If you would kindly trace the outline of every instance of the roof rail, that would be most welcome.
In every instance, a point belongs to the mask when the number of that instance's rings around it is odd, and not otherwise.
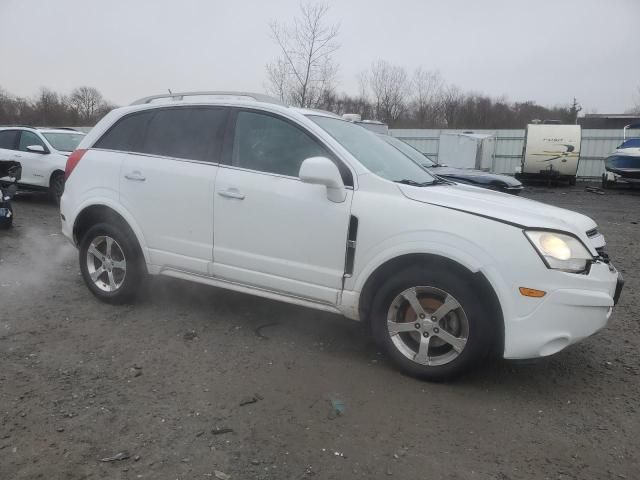
[[[283,102],[276,98],[264,94],[247,92],[225,91],[197,91],[193,92],[183,92],[162,94],[145,97],[135,101],[130,105],[138,105],[151,103],[153,100],[166,98],[176,101],[180,101],[184,99],[184,97],[205,96],[218,96],[245,97],[260,102],[271,103],[281,105],[285,105]]]

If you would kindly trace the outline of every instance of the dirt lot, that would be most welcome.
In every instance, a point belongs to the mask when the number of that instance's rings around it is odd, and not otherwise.
[[[362,478],[485,479],[634,479],[640,477],[640,370],[638,309],[640,282],[640,192],[618,191],[595,196],[580,185],[572,189],[530,188],[525,196],[583,212],[595,218],[608,241],[609,252],[626,279],[627,286],[607,328],[594,337],[551,358],[528,364],[492,361],[453,384],[428,384],[403,376],[391,368],[359,324],[333,315],[169,279],[155,279],[137,304],[118,308],[100,303],[86,289],[79,274],[76,253],[59,232],[57,210],[41,195],[28,195],[16,200],[16,228],[0,235],[0,479],[138,479],[194,479],[230,475],[232,479]],[[130,458],[108,463],[99,460],[126,451]],[[343,402],[342,416],[334,412]]]

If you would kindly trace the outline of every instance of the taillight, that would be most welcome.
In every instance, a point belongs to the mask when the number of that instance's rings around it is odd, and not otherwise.
[[[85,149],[77,149],[71,153],[67,160],[65,170],[65,180],[67,180],[87,150]]]

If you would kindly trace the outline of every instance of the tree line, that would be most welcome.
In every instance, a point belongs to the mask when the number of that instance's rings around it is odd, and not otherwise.
[[[266,90],[286,103],[305,108],[319,108],[340,114],[357,113],[364,119],[380,120],[395,128],[474,128],[478,129],[521,128],[533,120],[558,120],[564,123],[575,123],[581,108],[576,99],[566,105],[549,108],[537,104],[533,101],[511,102],[504,98],[495,98],[475,92],[464,92],[452,84],[447,84],[438,71],[419,67],[410,72],[383,59],[374,62],[358,76],[360,88],[359,95],[337,94],[337,79],[339,67],[334,57],[339,48],[339,25],[327,23],[328,4],[302,0],[299,15],[288,24],[276,21],[270,22],[271,35],[281,54],[266,66]]]
[[[93,126],[103,116],[116,106],[104,99],[101,93],[95,87],[82,86],[74,89],[68,94],[62,94],[43,87],[35,97],[29,98],[15,96],[0,87],[0,125],[17,124],[39,126]]]
[[[302,0],[299,14],[288,24],[277,21],[269,23],[272,38],[281,54],[266,66],[265,90],[289,105],[327,110],[338,114],[353,113],[360,114],[363,119],[380,120],[394,128],[519,129],[534,120],[558,120],[564,123],[575,123],[581,107],[575,98],[565,105],[550,107],[538,105],[535,101],[513,102],[505,98],[494,98],[480,93],[466,92],[446,81],[437,70],[418,67],[411,71],[383,59],[375,61],[358,75],[359,90],[357,94],[338,93],[338,65],[334,57],[340,46],[338,42],[339,25],[327,22],[328,5],[307,0]],[[92,126],[105,114],[115,106],[106,100],[96,88],[81,85],[66,95],[43,87],[34,98],[17,97],[0,88],[0,124],[20,124],[50,126]],[[640,106],[640,87],[637,100]]]

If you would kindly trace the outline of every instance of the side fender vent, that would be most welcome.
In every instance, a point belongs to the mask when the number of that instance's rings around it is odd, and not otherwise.
[[[354,262],[355,257],[356,245],[358,226],[358,218],[352,215],[350,219],[347,240],[345,262],[345,276],[351,276],[353,272]]]

